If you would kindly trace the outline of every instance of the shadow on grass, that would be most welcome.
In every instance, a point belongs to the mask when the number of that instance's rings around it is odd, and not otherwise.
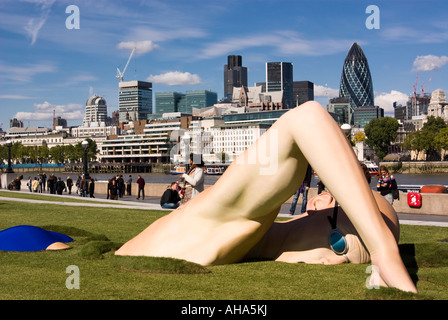
[[[190,262],[184,260],[168,258],[158,257],[130,256],[116,256],[112,254],[112,265],[121,269],[131,271],[147,273],[172,274],[201,274],[210,273],[210,270],[201,265]],[[103,259],[105,254],[119,249],[124,244],[111,241],[104,235],[92,233],[81,229],[67,226],[48,225],[41,227],[46,230],[57,232],[76,237],[85,238],[79,241],[81,245],[79,254],[82,258],[90,260]]]
[[[448,241],[445,239],[437,242],[410,244],[403,244],[399,245],[399,248],[402,259],[415,285],[417,285],[419,280],[424,282],[428,279],[419,279],[418,274],[419,268],[435,268],[446,267],[448,264]],[[382,288],[376,289],[366,290],[366,298],[374,300],[432,300],[436,298],[428,295],[405,292],[392,288]],[[438,281],[432,280],[432,284],[446,287],[446,283]]]
[[[415,248],[415,244],[403,244],[399,245],[400,254],[405,265],[411,278],[416,286],[419,279],[418,278],[418,266],[416,258]]]
[[[209,273],[212,271],[201,265],[183,260],[170,258],[158,257],[129,256],[114,256],[112,262],[115,266],[124,270],[147,273],[174,274],[202,274]]]

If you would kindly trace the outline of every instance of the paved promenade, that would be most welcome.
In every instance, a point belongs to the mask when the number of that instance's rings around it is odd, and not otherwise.
[[[110,207],[109,202],[117,204],[122,208],[130,209],[151,210],[160,210],[170,211],[172,210],[162,209],[159,203],[160,199],[155,197],[146,197],[145,200],[137,200],[135,196],[125,196],[116,200],[106,199],[106,195],[95,195],[95,198],[82,198],[75,194],[70,195],[66,194],[62,195],[52,195],[48,193],[37,194],[52,197],[51,201],[37,200],[33,200],[17,198],[0,197],[0,201],[5,200],[25,202],[58,204],[63,205]],[[410,214],[398,213],[400,224],[415,225],[422,225],[448,227],[448,216],[431,215],[423,214]],[[290,204],[283,204],[278,215],[280,217],[298,217],[297,213],[300,212],[300,204],[297,205],[296,211],[296,215],[292,216],[289,213]],[[74,198],[82,200],[84,202],[69,202],[65,200],[68,198]],[[27,191],[11,191],[3,190],[1,191],[17,193],[34,194]],[[61,201],[54,201],[56,197]]]

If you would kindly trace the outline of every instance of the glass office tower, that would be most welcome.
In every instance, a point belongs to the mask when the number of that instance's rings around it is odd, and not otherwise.
[[[294,81],[293,84],[293,90],[294,106],[303,104],[304,103],[308,101],[313,101],[314,99],[314,83],[313,83],[309,81]]]
[[[123,81],[119,83],[119,121],[125,123],[130,121],[147,120],[147,115],[152,113],[152,83],[141,81]]]
[[[339,96],[349,98],[352,111],[361,106],[374,106],[374,96],[373,85],[367,60],[360,46],[355,42],[351,47],[347,55],[344,63],[341,77],[340,90]]]
[[[224,67],[224,97],[230,100],[232,99],[233,89],[235,87],[243,87],[241,86],[247,87],[247,68],[242,66],[242,57],[238,55],[228,55],[228,63]]]
[[[212,91],[206,90],[191,90],[186,92],[186,95],[180,99],[178,106],[178,112],[191,113],[193,108],[199,109],[212,106],[217,103],[217,93]]]
[[[284,108],[292,108],[295,106],[293,98],[293,67],[292,63],[284,62],[267,62],[266,65],[266,92],[283,91],[283,103],[285,104]]]
[[[185,98],[185,94],[171,91],[172,92],[156,92],[155,95],[155,112],[159,114],[177,112],[179,111],[179,103],[184,96]]]

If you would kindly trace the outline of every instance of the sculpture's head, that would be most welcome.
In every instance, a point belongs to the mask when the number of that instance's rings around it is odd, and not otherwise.
[[[337,228],[342,235],[338,237],[337,233],[332,234],[328,234],[329,241],[334,251],[338,254],[345,254],[351,263],[368,263],[370,260],[370,255],[356,229],[341,208],[339,208],[336,220],[334,215],[329,215],[330,218],[328,224],[331,225],[331,221],[335,222],[335,225],[330,228]],[[394,236],[398,243],[399,238],[399,224],[397,214],[393,208],[382,196],[375,192],[373,192],[376,201],[383,218],[386,224]],[[324,192],[308,200],[307,207],[307,212],[319,212],[334,213],[330,209],[335,208],[336,202],[330,193]]]

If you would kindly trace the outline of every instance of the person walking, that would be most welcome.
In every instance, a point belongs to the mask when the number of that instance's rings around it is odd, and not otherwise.
[[[39,184],[40,186],[39,179],[38,181],[37,177],[35,177],[32,183],[32,188],[33,192],[37,193],[39,189]]]
[[[28,187],[30,192],[32,192],[32,183],[33,181],[31,176],[29,176],[27,184]]]
[[[80,196],[83,197],[87,197],[88,183],[83,173],[80,183]]]
[[[78,175],[77,180],[75,186],[76,184],[77,189],[76,193],[77,191],[77,195],[78,193],[81,197],[80,191],[80,187],[81,177],[82,176]]]
[[[94,178],[93,177],[90,181],[89,188],[89,192],[90,198],[95,198],[94,194],[95,186]]]
[[[122,175],[117,175],[116,179],[116,183],[117,187],[118,197],[121,198],[123,197],[124,189],[124,178],[123,180]]]
[[[51,174],[47,181],[47,186],[50,192],[50,194],[54,194],[56,193],[55,189],[56,183],[56,176],[55,178],[54,174]]]
[[[291,206],[289,211],[290,215],[294,215],[295,213],[296,208],[299,196],[302,194],[302,199],[301,214],[302,214],[306,212],[306,208],[308,196],[308,191],[310,187],[311,183],[312,175],[312,169],[310,165],[308,163],[307,169],[304,180],[299,188],[295,194],[292,201]]]
[[[63,192],[66,187],[65,182],[59,177],[58,176],[57,181],[55,187],[56,192],[58,195],[62,195]]]
[[[129,177],[127,181],[126,182],[127,195],[131,196],[132,182],[132,175],[129,175]]]
[[[142,195],[142,199],[143,201],[145,197],[145,193],[144,189],[145,185],[145,181],[139,174],[138,177],[137,181],[138,189],[138,195],[136,199],[138,200],[140,199],[140,195]]]
[[[71,176],[68,176],[66,182],[67,187],[68,191],[68,194],[71,195],[71,191],[73,184],[73,180],[69,177]]]
[[[43,180],[41,175],[39,175],[38,181],[39,183],[38,192],[41,193],[43,192]]]
[[[112,179],[110,184],[109,187],[109,198],[112,200],[118,200],[118,192],[117,188],[116,179]]]
[[[42,182],[42,191],[44,191],[48,190],[47,187],[46,183],[47,181],[47,176],[45,172],[43,172],[41,176]]]
[[[388,169],[384,166],[380,166],[380,176],[377,183],[377,191],[379,191],[382,196],[392,205],[393,203],[394,198],[393,194],[394,190],[397,190],[397,184],[394,176],[389,173]]]

